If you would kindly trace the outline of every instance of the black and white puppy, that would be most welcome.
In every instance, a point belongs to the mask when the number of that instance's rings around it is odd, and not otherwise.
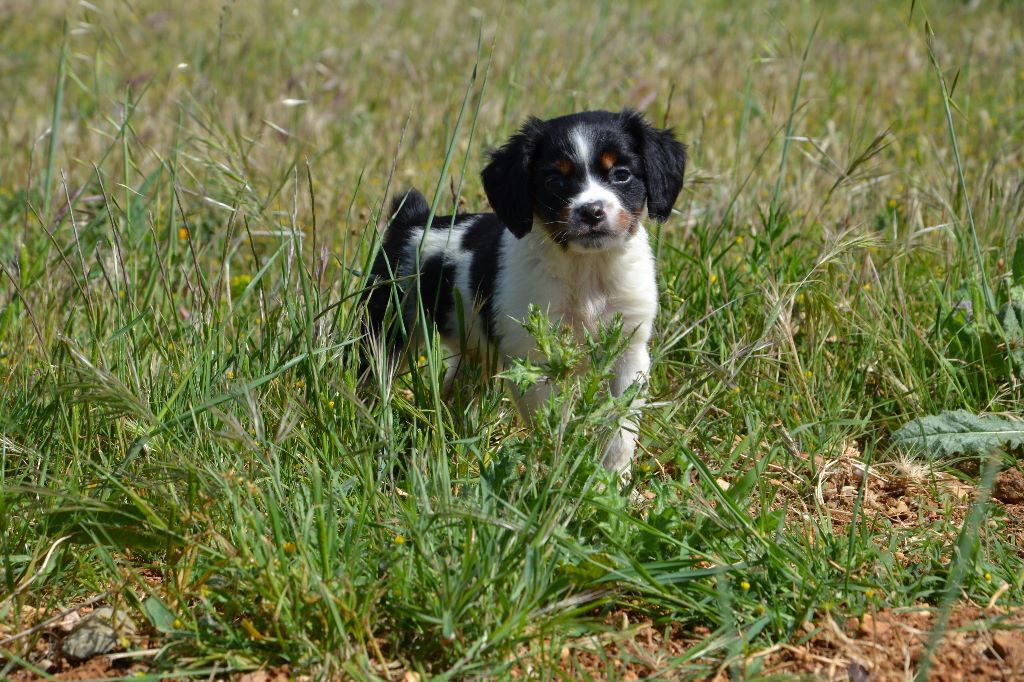
[[[655,265],[644,224],[645,216],[661,222],[667,218],[683,184],[686,150],[670,130],[655,129],[639,113],[627,109],[618,113],[602,111],[583,112],[543,121],[531,117],[505,145],[493,152],[482,174],[484,189],[495,213],[435,217],[428,230],[429,205],[415,189],[396,199],[393,216],[371,274],[366,333],[372,347],[385,347],[392,358],[405,343],[388,311],[400,310],[406,330],[411,328],[417,307],[415,283],[418,274],[422,306],[452,352],[479,358],[493,348],[500,358],[536,357],[535,342],[522,325],[530,304],[538,305],[554,321],[571,326],[579,337],[620,315],[630,342],[616,365],[611,391],[617,397],[635,382],[645,382],[650,368],[648,345],[658,304]],[[628,469],[636,446],[636,417],[628,417],[604,451],[603,464],[620,474]],[[526,419],[550,389],[540,383],[517,400]],[[445,383],[449,386],[461,359],[454,357]]]

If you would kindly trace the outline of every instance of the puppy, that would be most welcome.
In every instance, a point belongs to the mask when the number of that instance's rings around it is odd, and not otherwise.
[[[538,358],[534,341],[522,324],[532,303],[542,308],[552,321],[571,326],[578,338],[621,315],[628,344],[615,367],[610,389],[617,397],[635,382],[646,382],[650,367],[648,345],[658,304],[655,265],[644,224],[645,217],[664,222],[682,188],[686,150],[670,131],[653,128],[640,113],[626,109],[618,113],[603,111],[581,112],[544,121],[531,117],[505,145],[493,152],[481,178],[494,213],[435,217],[428,228],[429,204],[415,189],[396,199],[391,220],[371,273],[365,332],[370,348],[384,348],[393,361],[407,342],[420,304],[448,347],[456,352],[444,384],[449,387],[463,355],[479,359],[492,349],[500,360],[518,357]],[[636,447],[635,416],[626,417],[602,454],[604,467],[626,475]],[[526,420],[551,390],[544,382],[516,397]],[[420,297],[415,297],[418,276]]]

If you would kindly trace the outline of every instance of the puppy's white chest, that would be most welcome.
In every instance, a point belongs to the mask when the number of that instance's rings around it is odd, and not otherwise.
[[[603,323],[610,321],[614,317],[615,311],[609,309],[609,295],[607,284],[589,272],[589,277],[584,276],[570,283],[570,287],[566,289],[566,295],[552,311],[552,317],[562,318],[563,323],[571,325],[578,334],[585,330],[593,332]]]
[[[621,314],[626,333],[640,332],[635,340],[645,343],[656,312],[657,298],[653,260],[644,234],[640,234],[626,252],[612,254],[583,255],[551,250],[553,246],[529,235],[521,240],[506,239],[504,258],[496,300],[499,316],[497,327],[502,352],[507,356],[522,356],[532,353],[534,342],[522,327],[530,306],[537,305],[553,322],[571,326],[582,341],[583,331],[594,332]]]

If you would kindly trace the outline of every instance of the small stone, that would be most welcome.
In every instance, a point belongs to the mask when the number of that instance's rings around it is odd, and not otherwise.
[[[909,513],[909,508],[905,501],[899,500],[895,506],[894,510],[896,515],[901,515]]]
[[[62,634],[69,634],[81,620],[82,618],[78,611],[72,611],[68,613],[56,623],[54,627]]]
[[[1022,640],[1019,633],[1004,631],[997,631],[992,634],[993,646],[993,650],[1007,663],[1014,667],[1024,662],[1024,640]]]
[[[951,495],[955,497],[958,500],[966,500],[973,494],[973,487],[955,480],[949,483],[947,487]]]
[[[847,674],[851,682],[867,682],[871,679],[867,669],[857,661],[851,661],[848,666],[847,670]]]
[[[864,637],[877,637],[885,635],[889,631],[890,627],[889,623],[883,620],[879,620],[875,618],[870,614],[865,614],[859,628],[859,634]]]
[[[61,647],[62,654],[72,662],[84,661],[95,656],[109,652],[117,646],[119,639],[132,636],[137,631],[134,623],[123,611],[115,611],[110,607],[100,607],[82,618],[63,641]]]

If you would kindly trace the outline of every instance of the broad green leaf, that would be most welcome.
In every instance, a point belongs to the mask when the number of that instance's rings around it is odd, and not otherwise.
[[[904,425],[893,434],[893,440],[897,445],[916,449],[942,457],[963,453],[984,454],[1001,447],[1024,447],[1024,423],[995,416],[978,416],[962,409],[919,418]]]
[[[1018,237],[1012,261],[1012,270],[1013,280],[1015,284],[1024,284],[1024,235]]]

